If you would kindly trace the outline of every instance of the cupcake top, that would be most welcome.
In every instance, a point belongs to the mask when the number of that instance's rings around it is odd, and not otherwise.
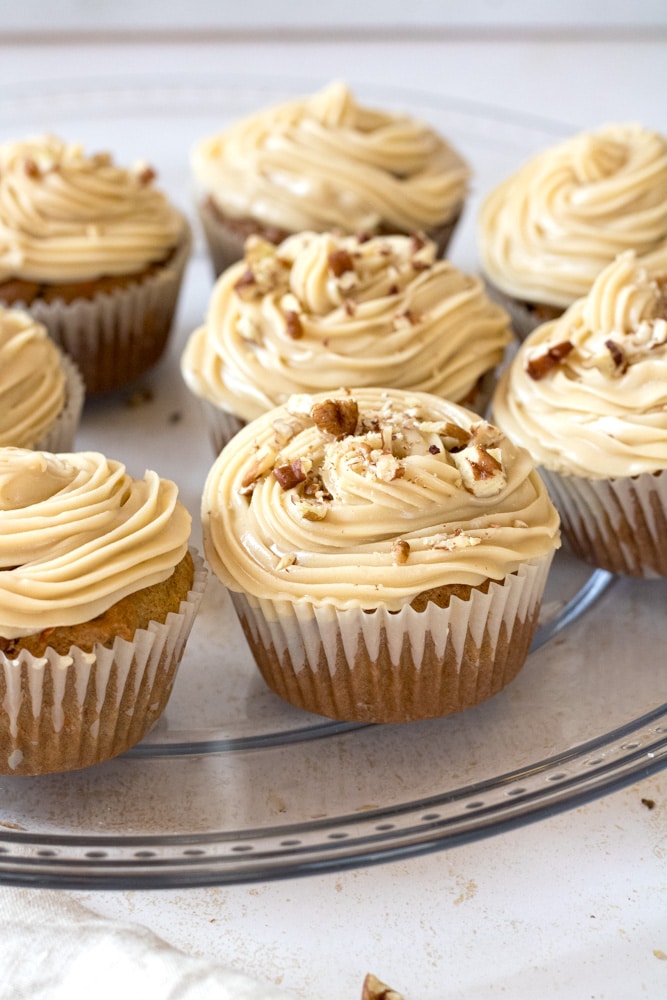
[[[650,267],[667,270],[667,138],[637,124],[612,124],[591,132],[581,133],[534,157],[487,196],[479,216],[480,253],[484,272],[495,286],[516,299],[565,307],[587,293],[600,271],[626,249],[656,256]]]
[[[494,400],[494,418],[505,432],[529,450],[537,463],[557,472],[595,478],[634,476],[667,468],[667,283],[649,278],[632,251],[627,251],[600,273],[588,296],[579,300],[558,319],[538,327],[524,342],[499,383]]]
[[[427,391],[459,401],[471,399],[482,376],[500,363],[511,336],[507,314],[487,298],[480,280],[461,274],[448,261],[436,261],[436,244],[417,236],[370,237],[307,233],[291,236],[277,247],[253,237],[247,242],[245,259],[221,274],[212,293],[206,324],[193,333],[182,359],[183,376],[193,392],[246,421],[285,401],[291,394],[316,392],[340,386],[380,385]]]
[[[0,447],[10,445],[22,448],[32,448],[52,425],[63,409],[66,395],[66,377],[59,350],[49,337],[45,327],[22,310],[8,310],[0,307]]]
[[[115,165],[109,152],[87,156],[80,145],[67,143],[50,135],[0,144],[0,282],[10,278],[55,284],[95,279],[107,275],[124,275],[142,271],[151,263],[163,260],[182,238],[186,224],[183,217],[153,184],[154,171],[144,163],[128,170]]]
[[[490,578],[501,580],[529,559],[546,554],[558,545],[558,517],[527,453],[470,411],[429,394],[366,387],[350,393],[297,396],[243,428],[225,447],[209,472],[202,500],[204,546],[213,571],[231,589],[261,598],[332,605],[341,609],[354,607],[398,609],[431,588],[458,583],[477,585]]]
[[[177,486],[148,470],[143,479],[132,479],[120,463],[93,452],[59,454],[4,447],[0,451],[0,636],[10,639],[35,633],[51,627],[87,622],[129,594],[167,579],[186,553],[192,518],[177,499]]]
[[[469,170],[462,157],[426,125],[404,115],[368,108],[357,103],[350,91],[342,82],[334,82],[319,93],[260,111],[199,142],[193,150],[192,167],[197,186],[229,217],[253,219],[289,232],[332,229],[376,231],[381,227],[404,232],[427,230],[448,220],[466,195]]]

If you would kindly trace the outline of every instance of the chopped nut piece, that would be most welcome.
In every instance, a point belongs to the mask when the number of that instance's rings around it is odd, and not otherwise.
[[[248,290],[253,288],[256,284],[256,279],[254,274],[249,267],[234,284],[234,289],[242,298],[247,297]]]
[[[147,185],[157,178],[157,174],[153,167],[146,165],[140,171],[137,176],[140,183],[144,185]]]
[[[328,264],[330,269],[337,278],[346,272],[354,270],[354,262],[349,252],[343,248],[331,252],[328,256]]]
[[[480,497],[488,497],[496,495],[505,486],[506,480],[502,464],[500,452],[495,449],[488,451],[476,445],[471,445],[462,451],[451,454],[461,475],[464,488],[475,496]]]
[[[241,491],[247,491],[249,487],[253,487],[259,478],[270,471],[275,461],[276,453],[270,448],[264,448],[255,455],[255,459],[249,467],[241,481]]]
[[[411,551],[409,543],[403,539],[395,539],[392,543],[391,548],[391,552],[394,563],[398,565],[404,565],[408,560]]]
[[[303,329],[300,317],[297,312],[291,311],[287,311],[285,314],[286,326],[287,334],[293,339],[300,339],[303,335]]]
[[[361,1000],[403,1000],[403,996],[379,980],[379,979],[369,972],[364,979]]]
[[[535,357],[529,358],[526,364],[526,370],[528,375],[535,380],[539,380],[543,378],[552,370],[559,365],[562,360],[570,353],[574,345],[569,341],[563,341],[548,348],[546,352]]]
[[[628,366],[628,361],[625,353],[621,346],[612,339],[605,340],[605,345],[610,353],[618,375],[624,374],[627,370]]]
[[[433,444],[431,445],[430,445],[428,449],[429,453],[433,455],[440,454],[441,450],[437,445]]]
[[[453,439],[461,446],[467,445],[471,439],[471,433],[453,422],[447,422],[442,433],[444,437]]]
[[[281,557],[276,565],[276,570],[280,571],[289,567],[295,564],[297,560],[296,553],[286,553]]]
[[[345,312],[348,316],[352,317],[356,314],[357,308],[356,304],[350,299],[345,299],[343,304]]]
[[[311,417],[319,430],[330,434],[339,439],[355,433],[359,414],[357,401],[353,399],[331,399],[314,405],[311,411]]]
[[[293,488],[306,479],[306,473],[303,468],[299,459],[293,462],[294,463],[278,466],[273,469],[273,474],[278,483],[283,490],[287,490]]]
[[[405,477],[405,469],[397,458],[391,454],[382,453],[377,459],[375,463],[375,473],[377,478],[385,482],[391,482]]]
[[[292,501],[296,506],[300,516],[309,521],[320,521],[325,519],[329,509],[325,501],[320,499],[313,499],[294,495]]]
[[[416,253],[424,247],[426,243],[425,237],[420,233],[416,232],[411,235],[411,252]]]
[[[33,179],[37,179],[41,177],[41,171],[36,161],[30,157],[26,157],[24,160],[24,171],[27,176]]]
[[[359,244],[362,244],[367,242],[371,239],[371,235],[367,232],[361,231],[356,234],[356,239]]]

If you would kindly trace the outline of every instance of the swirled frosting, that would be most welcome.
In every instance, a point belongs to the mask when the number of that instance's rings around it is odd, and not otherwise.
[[[167,579],[187,552],[191,518],[177,498],[177,486],[148,470],[143,479],[132,479],[120,463],[93,452],[57,454],[5,447],[0,450],[0,635],[10,639],[57,626],[87,622],[129,594]]]
[[[0,307],[0,446],[33,447],[53,424],[65,404],[66,378],[60,360],[60,354],[54,342],[50,339],[44,326],[36,321],[26,312],[19,310],[7,310]]]
[[[537,463],[557,472],[593,478],[627,477],[667,468],[667,310],[666,285],[650,279],[629,250],[601,272],[587,297],[579,300],[557,320],[540,326],[526,339],[500,381],[493,402],[494,418],[506,433],[529,450]]]
[[[142,270],[150,263],[163,260],[182,238],[185,220],[153,184],[154,172],[144,163],[129,170],[115,165],[107,152],[87,156],[80,145],[67,143],[51,135],[0,144],[0,281],[11,278],[52,283],[92,280],[101,276],[133,274]]]
[[[428,589],[454,583],[477,585],[489,578],[501,580],[529,559],[549,553],[559,544],[557,515],[527,453],[470,411],[429,394],[366,387],[349,394],[297,396],[246,426],[224,448],[210,470],[203,493],[202,508],[205,551],[215,573],[231,589],[262,598],[349,607],[398,609]]]
[[[347,86],[336,81],[317,94],[260,111],[197,143],[192,153],[192,167],[197,187],[210,195],[223,213],[236,218],[249,218],[292,232],[333,229],[375,231],[382,225],[404,232],[429,229],[447,220],[462,201],[467,191],[469,171],[464,159],[429,127],[405,115],[368,108],[357,103]]]
[[[667,139],[637,124],[611,124],[593,132],[582,133],[536,156],[489,194],[482,206],[479,219],[479,246],[483,270],[493,284],[516,299],[565,307],[586,294],[600,271],[626,249],[634,249],[639,255],[651,254],[653,273],[667,269]]]
[[[480,378],[500,363],[511,336],[507,314],[487,298],[480,280],[464,275],[446,261],[436,261],[436,245],[419,237],[359,237],[304,233],[289,238],[277,247],[255,238],[247,242],[245,259],[219,276],[211,298],[206,324],[192,334],[182,359],[182,372],[192,392],[247,421],[296,393],[310,393],[340,386],[380,385],[427,391],[459,401],[470,399]]]

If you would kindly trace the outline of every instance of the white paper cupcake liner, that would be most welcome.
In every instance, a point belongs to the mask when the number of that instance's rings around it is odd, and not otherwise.
[[[63,409],[52,426],[44,433],[35,445],[34,449],[53,453],[68,452],[72,451],[80,420],[85,397],[85,386],[81,375],[77,367],[70,357],[61,351],[61,366],[65,374],[66,383],[65,388],[65,403]]]
[[[67,656],[48,649],[39,658],[23,650],[15,660],[0,652],[0,773],[20,775],[44,774],[86,767],[121,754],[141,740],[162,714],[171,692],[179,664],[204,591],[207,576],[202,557],[191,549],[195,570],[192,588],[176,613],[170,612],[164,622],[150,622],[148,629],[137,629],[132,642],[117,638],[110,649],[98,644],[90,654],[73,646]]]
[[[46,326],[52,339],[73,358],[81,373],[88,394],[115,390],[140,377],[158,361],[165,349],[175,313],[180,288],[190,252],[191,236],[189,230],[172,257],[152,275],[111,292],[103,292],[90,299],[77,299],[69,303],[57,299],[51,302],[36,299],[29,305],[20,305]]]
[[[200,397],[200,404],[214,453],[217,455],[236,433],[244,427],[246,422],[216,405],[210,401]]]
[[[491,582],[487,592],[473,590],[468,601],[454,596],[445,609],[430,602],[422,612],[407,606],[395,614],[382,609],[367,614],[358,608],[341,611],[331,607],[259,599],[232,592],[232,599],[260,671],[268,685],[284,699],[302,709],[345,721],[399,722],[445,715],[473,706],[501,690],[521,670],[531,642],[553,553],[525,564],[501,582]]]
[[[647,578],[667,576],[667,472],[615,479],[590,479],[574,476],[565,476],[539,468],[551,497],[560,514],[562,533],[568,545],[577,556],[592,565],[619,574]]]
[[[488,297],[502,307],[509,314],[512,328],[517,338],[521,341],[525,340],[532,331],[542,324],[549,321],[551,317],[546,315],[542,316],[537,312],[524,303],[504,293],[490,282],[485,279],[485,289]],[[558,313],[563,312],[559,309]]]

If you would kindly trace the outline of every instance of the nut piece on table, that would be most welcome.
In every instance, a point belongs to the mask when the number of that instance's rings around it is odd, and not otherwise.
[[[367,973],[363,984],[361,1000],[404,1000],[403,996],[379,980],[372,973]]]

